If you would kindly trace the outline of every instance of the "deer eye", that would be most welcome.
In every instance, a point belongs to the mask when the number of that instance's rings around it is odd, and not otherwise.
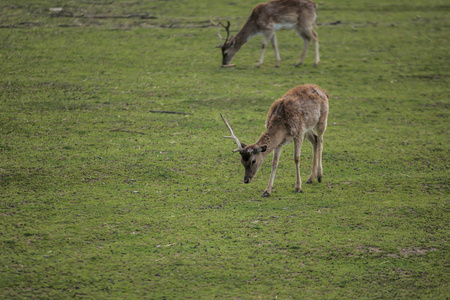
[[[252,164],[255,164],[256,163],[256,159],[254,159],[253,161],[252,159]]]

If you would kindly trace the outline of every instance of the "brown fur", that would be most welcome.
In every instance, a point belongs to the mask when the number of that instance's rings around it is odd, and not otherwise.
[[[321,89],[315,85],[306,85],[302,86],[297,86],[286,93],[282,98],[275,101],[269,110],[266,120],[266,128],[278,126],[281,122],[289,132],[290,135],[294,136],[298,134],[302,131],[315,125],[316,121],[321,115],[326,117],[326,114],[328,110],[328,101],[320,96],[318,92]],[[325,93],[326,97],[328,97],[325,91],[321,91]]]
[[[318,40],[317,34],[313,29],[317,12],[317,5],[313,2],[309,0],[275,0],[270,2],[257,4],[245,24],[236,36],[227,41],[222,47],[223,60],[222,65],[225,66],[229,65],[235,55],[243,45],[256,34],[262,34],[264,38],[261,55],[257,67],[262,63],[265,49],[270,40],[274,48],[277,60],[277,66],[280,66],[280,58],[274,30],[278,30],[277,26],[287,26],[296,30],[304,41],[304,48],[300,60],[297,64],[298,67],[303,62],[309,42],[313,39],[316,49],[316,54],[315,65],[319,63]]]
[[[321,182],[322,174],[322,147],[323,135],[326,129],[328,112],[328,96],[327,92],[316,85],[310,84],[295,87],[289,91],[281,98],[275,101],[270,108],[266,120],[266,131],[262,133],[260,137],[256,143],[246,146],[239,150],[241,157],[241,161],[245,168],[244,182],[249,183],[257,172],[265,158],[273,151],[273,165],[269,183],[263,196],[269,196],[271,192],[282,147],[294,140],[295,148],[294,156],[297,174],[296,192],[302,192],[299,164],[301,146],[305,137],[310,141],[313,146],[314,155],[312,171],[307,183],[311,182],[316,178]]]

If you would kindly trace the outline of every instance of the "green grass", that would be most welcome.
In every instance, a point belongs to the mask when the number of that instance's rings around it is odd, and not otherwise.
[[[277,33],[282,62],[276,70],[273,52],[270,48],[260,69],[255,68],[262,38],[253,38],[235,57],[236,68],[222,69],[215,28],[208,25],[209,18],[231,19],[234,34],[245,21],[256,1],[229,2],[225,1],[15,1],[5,0],[0,8],[0,299],[36,298],[161,299],[316,299],[395,298],[445,299],[449,298],[449,128],[449,5],[444,1],[329,1],[319,4],[320,65],[313,69],[313,46],[301,68],[293,67],[300,55],[302,42],[292,30]],[[264,120],[271,103],[295,85],[314,82],[331,94],[329,125],[324,137],[324,182],[304,185],[302,194],[294,194],[295,177],[292,145],[284,148],[271,197],[261,198],[270,174],[272,159],[268,158],[251,185],[242,184],[244,172],[237,155],[231,153],[234,143],[221,137],[228,133],[218,113],[228,114],[231,125],[241,142],[253,143],[264,129]],[[313,156],[310,144],[303,147],[301,162],[302,179],[306,181]],[[163,114],[150,111],[173,111],[185,114]],[[57,6],[64,8],[60,13],[48,11]]]

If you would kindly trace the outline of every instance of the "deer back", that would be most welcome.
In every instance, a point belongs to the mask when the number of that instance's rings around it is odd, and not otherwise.
[[[259,4],[253,9],[252,13],[247,22],[251,20],[256,24],[258,28],[262,31],[275,23],[280,24],[292,24],[292,26],[311,26],[314,24],[317,14],[317,5],[313,2],[309,0],[277,0]]]
[[[315,85],[303,85],[292,89],[286,93],[283,97],[275,101],[270,108],[266,120],[266,129],[281,127],[285,128],[286,132],[295,137],[296,136],[302,134],[311,129],[318,123],[326,120],[328,113],[328,94],[317,86]]]

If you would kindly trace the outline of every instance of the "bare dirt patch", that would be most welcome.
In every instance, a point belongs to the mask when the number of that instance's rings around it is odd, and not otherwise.
[[[437,251],[439,250],[435,248],[423,249],[412,247],[408,248],[405,248],[400,250],[400,255],[404,257],[415,256],[420,255],[424,255],[431,251]]]

